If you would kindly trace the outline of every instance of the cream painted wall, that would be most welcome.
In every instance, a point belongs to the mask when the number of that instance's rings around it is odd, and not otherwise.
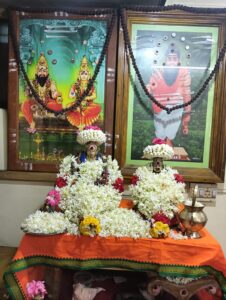
[[[46,195],[52,186],[52,185],[44,183],[26,182],[0,181],[0,242],[0,246],[18,246],[20,240],[23,234],[20,229],[20,225],[23,219],[40,207],[44,202]]]

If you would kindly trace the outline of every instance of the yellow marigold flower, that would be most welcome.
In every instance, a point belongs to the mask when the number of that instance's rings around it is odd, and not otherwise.
[[[155,238],[164,238],[168,236],[170,232],[170,229],[168,225],[169,224],[165,224],[159,221],[154,223],[152,229],[151,227],[151,232],[150,232],[152,237]]]
[[[81,222],[79,226],[80,232],[83,235],[93,236],[98,235],[101,229],[100,223],[98,219],[94,217],[90,216],[86,216]]]

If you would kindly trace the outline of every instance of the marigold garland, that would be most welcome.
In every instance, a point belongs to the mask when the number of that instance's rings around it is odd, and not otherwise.
[[[98,219],[94,217],[90,216],[86,216],[81,222],[79,226],[80,233],[83,235],[89,236],[93,236],[98,235],[101,229],[100,223]]]
[[[152,228],[150,232],[152,237],[155,238],[165,238],[169,235],[170,231],[170,229],[168,224],[163,224],[165,223],[159,221],[154,223]]]

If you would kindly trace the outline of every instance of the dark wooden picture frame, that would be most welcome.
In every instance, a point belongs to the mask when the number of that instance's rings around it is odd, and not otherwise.
[[[12,39],[9,39],[9,62],[8,117],[8,171],[15,171],[50,172],[57,172],[58,160],[53,160],[48,162],[44,153],[42,160],[38,161],[33,159],[34,156],[23,159],[20,158],[20,144],[25,143],[20,138],[19,129],[20,131],[21,103],[19,103],[19,98],[21,93],[20,82],[22,80],[22,76],[19,70],[13,45]],[[102,92],[103,96],[103,105],[101,127],[107,134],[107,142],[105,146],[105,152],[108,154],[113,154],[113,133],[115,89],[116,50],[117,44],[117,21],[116,19],[106,55],[102,65],[105,69],[105,76],[101,83],[104,87]],[[12,26],[15,33],[18,46],[20,50],[20,37],[21,39],[20,24],[21,19],[30,21],[38,19],[46,21],[57,20],[60,22],[65,20],[69,20],[82,22],[97,21],[95,22],[101,21],[106,23],[106,32],[107,30],[107,25],[110,21],[109,15],[104,13],[101,15],[82,15],[62,12],[50,13],[17,12],[11,12],[12,22]],[[58,61],[53,59],[52,50],[46,48],[44,53],[48,59],[48,65],[58,63]],[[71,143],[76,143],[76,131],[78,128],[71,126],[67,131],[74,134],[74,139]],[[43,141],[43,138],[37,137],[36,151],[42,152],[38,147],[40,140]],[[86,41],[86,54],[88,53],[89,42]],[[31,64],[37,64],[37,53],[34,60]],[[68,90],[71,85],[74,82],[68,82]],[[85,125],[99,125],[94,122],[90,124]],[[91,77],[95,67],[92,66]],[[78,144],[75,150],[80,151]],[[94,85],[96,86],[98,79],[98,75]],[[74,49],[74,55],[77,54],[76,49]],[[93,62],[93,64],[97,64],[98,60]],[[68,69],[66,68],[61,70],[64,72]],[[81,54],[80,56],[80,67],[81,65]],[[79,76],[75,74],[74,79]],[[47,123],[47,130],[49,125]],[[89,60],[89,65],[91,64]]]
[[[145,35],[143,40],[147,48],[148,38],[153,39],[151,47],[159,48],[154,55],[159,54],[169,36],[170,29],[164,36],[157,46],[156,34],[151,31],[153,27],[156,32],[164,31],[160,28],[174,28],[175,32],[172,36],[175,37],[178,33],[182,32],[183,40],[186,40],[187,28],[192,28],[191,32],[195,32],[200,28],[207,28],[207,32],[217,29],[217,50],[215,54],[214,61],[209,61],[213,68],[220,50],[223,46],[226,35],[226,27],[225,16],[221,15],[218,16],[186,13],[178,11],[151,13],[147,13],[131,11],[127,11],[126,15],[127,19],[127,26],[134,54],[138,67],[146,85],[148,84],[148,77],[144,74],[151,65],[150,61],[144,61],[143,68],[139,63],[139,51],[142,46],[142,40],[136,41],[139,32],[133,30],[138,26],[143,30],[149,30],[149,36]],[[209,100],[209,92],[212,86],[213,92],[211,100],[213,108],[211,112],[207,108],[206,115],[211,125],[205,131],[209,137],[208,154],[205,167],[200,164],[197,168],[195,162],[186,160],[165,162],[176,168],[184,177],[187,182],[221,182],[224,180],[225,162],[225,136],[226,88],[224,83],[225,79],[225,60],[224,58],[214,81],[209,86],[205,95]],[[134,94],[131,98],[131,91],[133,88],[129,81],[131,76],[140,94],[142,102],[140,106],[147,110],[151,110],[151,102],[141,89],[133,68],[131,63],[131,70],[129,75],[125,49],[124,44],[123,30],[121,30],[119,37],[118,76],[117,85],[116,122],[115,136],[116,134],[115,154],[124,175],[127,179],[130,178],[136,167],[149,163],[140,159],[130,159],[132,155],[132,140],[137,137],[132,135],[129,127],[135,127],[138,123],[133,118],[134,114],[133,110],[136,104]],[[140,122],[141,126],[137,126],[136,131],[136,135],[141,135],[134,148],[140,148],[140,158],[142,155],[143,147],[148,145],[155,136],[150,136],[149,141],[146,135],[147,131],[143,125],[146,119],[141,117]],[[203,52],[199,51],[196,55],[199,60],[202,58]],[[153,60],[158,61],[155,56],[150,58],[153,67]],[[199,85],[194,92],[195,93],[200,89]],[[205,74],[204,80],[209,74]],[[149,142],[146,145],[144,140]],[[135,103],[133,107],[131,102]],[[193,55],[191,51],[189,55]],[[174,43],[169,44],[174,46]]]

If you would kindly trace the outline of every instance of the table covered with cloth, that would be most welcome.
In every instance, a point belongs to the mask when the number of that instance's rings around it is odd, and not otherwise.
[[[4,275],[5,283],[10,297],[17,300],[24,299],[28,299],[26,292],[26,284],[32,280],[42,280],[39,270],[40,266],[48,266],[78,270],[82,270],[108,268],[119,268],[125,270],[142,271],[146,272],[151,271],[157,272],[159,276],[183,277],[187,277],[195,279],[201,277],[214,276],[221,288],[222,292],[222,298],[226,300],[226,261],[220,245],[210,234],[206,229],[201,231],[202,238],[196,239],[175,240],[170,238],[162,239],[155,239],[141,238],[137,239],[110,237],[105,238],[101,237],[76,236],[67,234],[63,234],[44,236],[25,234],[21,241],[15,256]]]

